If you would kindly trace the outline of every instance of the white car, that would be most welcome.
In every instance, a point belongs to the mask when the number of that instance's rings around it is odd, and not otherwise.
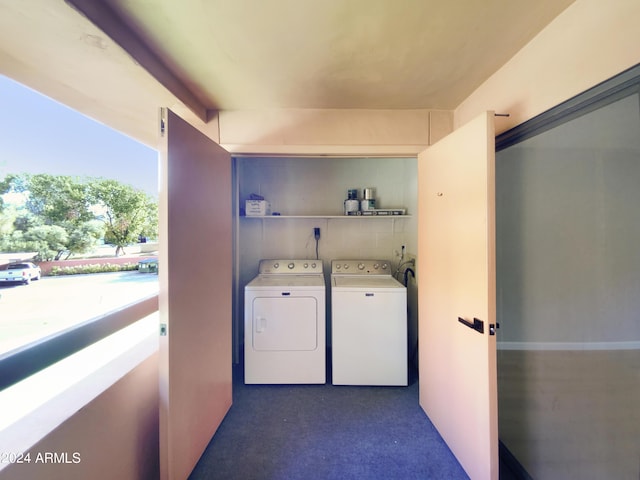
[[[30,262],[22,262],[18,263],[13,263],[8,265],[6,269],[0,271],[0,283],[13,282],[19,282],[25,284],[29,284],[33,280],[39,280],[41,276],[41,271],[40,267]]]

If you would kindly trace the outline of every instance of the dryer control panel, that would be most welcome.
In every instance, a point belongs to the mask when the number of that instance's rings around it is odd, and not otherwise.
[[[279,274],[277,275],[290,274],[302,275],[307,274],[323,274],[323,267],[322,260],[298,259],[266,259],[260,261],[259,268],[259,274]]]
[[[390,262],[385,260],[332,260],[332,268],[331,273],[334,275],[338,274],[343,275],[391,275],[392,271]]]

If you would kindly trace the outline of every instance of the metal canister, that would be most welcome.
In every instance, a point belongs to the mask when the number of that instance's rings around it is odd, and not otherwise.
[[[361,202],[361,210],[364,211],[373,210],[376,208],[375,201],[375,192],[374,188],[368,187],[363,189],[363,194],[364,198]]]

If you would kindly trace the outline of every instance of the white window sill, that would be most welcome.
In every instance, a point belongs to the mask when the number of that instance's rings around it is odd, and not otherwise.
[[[9,454],[18,454],[26,452],[44,437],[158,350],[158,311],[136,322],[0,392],[0,451]],[[2,463],[0,471],[9,464]]]

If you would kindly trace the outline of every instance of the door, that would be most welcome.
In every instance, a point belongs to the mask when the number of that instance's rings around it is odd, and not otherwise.
[[[469,476],[475,480],[498,478],[498,435],[495,320],[495,298],[494,113],[486,112],[418,155],[419,199],[418,241],[419,305],[419,366],[420,404]]]
[[[247,326],[253,334],[251,344],[254,350],[259,351],[314,351],[318,346],[317,332],[318,328],[318,306],[316,298],[301,296],[284,296],[258,297],[254,299],[253,306],[252,325]]]
[[[161,478],[168,480],[187,478],[230,407],[232,399],[232,307],[232,254],[231,159],[229,153],[169,110],[163,109],[161,115],[160,176],[160,232],[159,275],[160,285],[159,306],[161,327],[160,346],[160,462]]]

